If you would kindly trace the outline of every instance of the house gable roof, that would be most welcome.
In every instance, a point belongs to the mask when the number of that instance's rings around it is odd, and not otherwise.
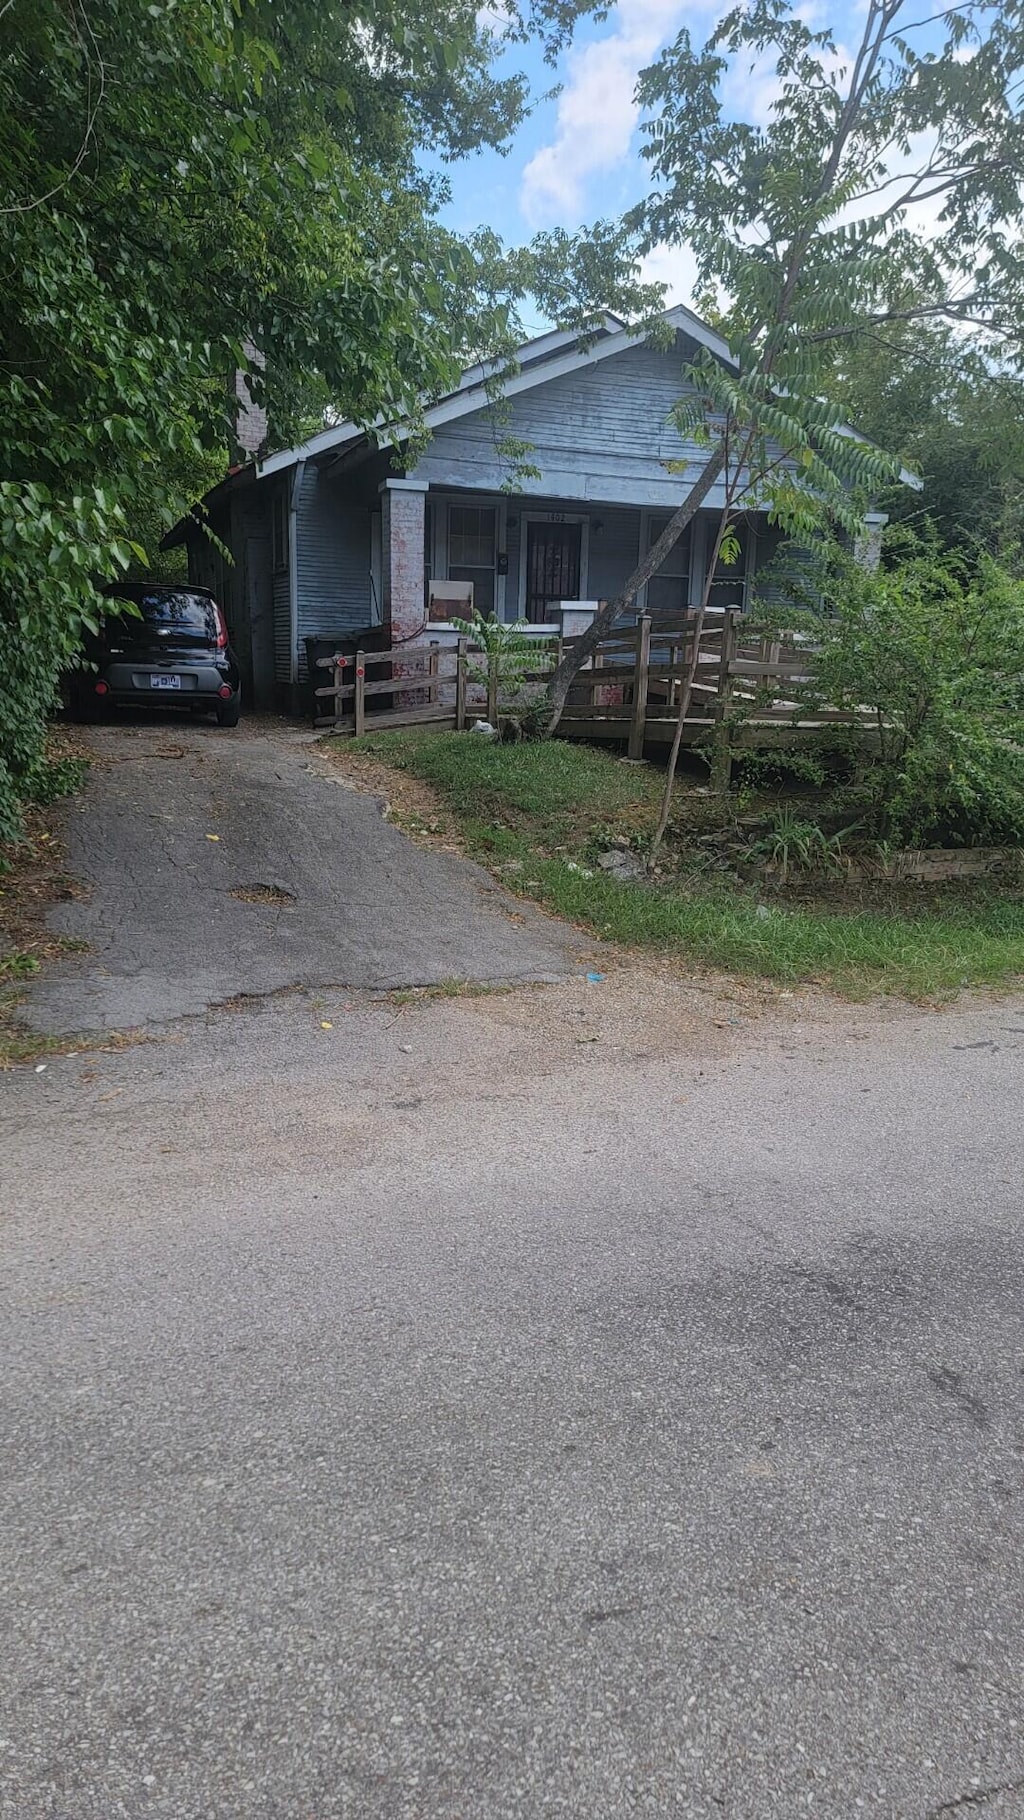
[[[608,312],[597,338],[582,349],[575,331],[554,331],[518,349],[516,359],[518,370],[500,383],[499,397],[510,398],[565,375],[585,369],[637,345],[641,337]],[[465,372],[458,389],[425,410],[424,419],[427,429],[435,429],[488,406],[494,395],[487,381],[499,369],[497,363],[480,363]],[[344,454],[368,434],[356,423],[346,422],[321,432],[296,448],[275,452],[256,465],[260,479],[286,469],[299,460]],[[664,312],[664,322],[723,359],[732,361],[727,342],[683,305]],[[401,429],[397,427],[390,436],[381,438],[382,446],[401,440]]]
[[[516,371],[500,382],[497,396],[510,399],[569,374],[583,371],[642,343],[642,337],[607,311],[594,339],[581,348],[577,331],[552,330],[517,349]],[[273,477],[309,460],[332,462],[356,453],[360,444],[371,445],[368,429],[350,420],[326,428],[296,447],[279,450],[261,460],[234,470],[206,496],[207,503],[233,486]],[[424,411],[425,426],[432,431],[485,408],[493,401],[494,391],[488,383],[501,368],[501,362],[483,362],[466,369],[456,390]],[[730,365],[736,365],[725,338],[683,304],[666,310],[661,320],[683,337]],[[901,467],[899,477],[902,483],[920,492],[923,484],[917,475]],[[403,439],[400,425],[380,437],[380,446],[387,447]],[[163,548],[183,539],[186,519],[163,540]],[[849,425],[838,425],[838,432],[860,441],[868,441]]]

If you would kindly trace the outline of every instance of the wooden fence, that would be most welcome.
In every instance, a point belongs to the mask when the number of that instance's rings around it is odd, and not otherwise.
[[[868,710],[850,712],[818,703],[813,696],[813,649],[746,631],[743,616],[732,610],[706,618],[698,633],[696,613],[660,618],[642,615],[634,627],[606,636],[585,668],[575,678],[559,724],[562,737],[625,743],[629,757],[640,758],[647,746],[672,742],[686,679],[693,673],[689,704],[683,725],[682,743],[710,745],[726,768],[731,748],[787,744],[795,736],[834,727],[857,727],[868,739],[878,731]],[[455,645],[427,644],[319,659],[320,669],[333,672],[331,684],[315,688],[318,708],[315,724],[358,735],[374,730],[424,725],[459,731],[484,716],[494,724],[508,704],[499,702],[493,678],[484,690],[475,678],[486,669],[486,655],[463,637]],[[565,649],[561,640],[537,644],[542,664],[519,681],[541,684]]]
[[[441,730],[462,730],[475,720],[486,719],[496,725],[501,707],[493,677],[484,685],[476,679],[487,670],[486,654],[463,636],[453,646],[436,643],[398,647],[389,652],[342,654],[316,660],[319,668],[333,673],[331,684],[314,688],[316,703],[325,705],[325,712],[315,714],[314,724],[359,736],[374,731],[429,724]],[[519,675],[521,684],[543,683],[560,656],[560,641],[537,641],[538,656],[544,659],[542,666]]]
[[[818,703],[814,698],[813,649],[746,632],[744,617],[732,610],[705,619],[698,636],[697,614],[680,615],[673,621],[642,616],[635,628],[603,638],[594,663],[575,678],[559,727],[564,737],[626,741],[629,756],[639,758],[647,745],[670,744],[675,734],[679,708],[688,677],[693,676],[682,736],[684,745],[707,744],[723,753],[732,747],[775,745],[828,727],[851,726],[873,734],[876,720],[867,710],[849,712]],[[700,641],[694,666],[694,643]]]

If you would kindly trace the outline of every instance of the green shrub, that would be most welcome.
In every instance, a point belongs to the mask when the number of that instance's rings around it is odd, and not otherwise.
[[[816,663],[816,697],[852,709],[868,707],[874,712],[879,750],[876,762],[862,764],[856,788],[867,834],[903,845],[1015,844],[1024,839],[1024,584],[987,556],[970,563],[903,532],[890,561],[873,575],[839,552],[831,552],[824,586],[833,611],[821,620],[822,647]]]
[[[488,694],[497,704],[503,732],[506,717],[514,723],[508,730],[513,738],[538,736],[548,717],[544,698],[532,699],[529,690],[529,678],[552,667],[553,656],[550,644],[532,637],[527,621],[507,623],[474,611],[470,620],[454,617],[452,623],[481,654],[481,661],[468,660],[467,673],[471,681],[488,686]]]
[[[25,775],[23,786],[25,799],[40,805],[49,804],[65,796],[75,794],[81,789],[88,766],[88,760],[66,757],[49,761],[43,760]]]
[[[747,858],[761,859],[778,872],[784,883],[793,871],[837,875],[843,871],[843,841],[850,830],[842,830],[829,837],[816,821],[803,818],[790,808],[785,808],[774,814],[768,833],[748,847]]]

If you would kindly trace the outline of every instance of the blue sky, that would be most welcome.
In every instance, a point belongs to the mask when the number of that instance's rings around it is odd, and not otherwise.
[[[489,224],[509,243],[522,243],[539,229],[561,226],[570,231],[591,220],[618,216],[644,193],[646,174],[640,155],[639,120],[632,97],[638,73],[685,24],[699,45],[728,8],[728,0],[620,0],[601,24],[583,19],[556,72],[549,71],[535,48],[517,49],[509,63],[528,72],[535,97],[561,82],[561,94],[539,102],[505,158],[489,152],[449,169],[453,199],[445,218],[461,232]],[[759,66],[735,65],[722,87],[725,105],[740,117],[765,123],[779,87],[772,58],[765,58]],[[831,23],[836,41],[835,64],[850,66],[850,48],[859,41],[865,10],[864,0],[797,0],[795,11],[817,30]],[[691,302],[692,263],[685,249],[659,249],[648,260],[644,275],[667,283],[667,302]],[[926,233],[938,206],[915,208],[910,220]],[[910,21],[927,17],[929,6],[907,12]],[[922,50],[935,33],[926,27]]]
[[[587,221],[618,216],[643,194],[645,182],[637,114],[632,98],[637,74],[686,23],[700,40],[727,8],[721,0],[620,0],[603,22],[581,21],[572,44],[553,73],[535,49],[517,47],[508,63],[527,72],[536,98],[560,82],[561,93],[538,103],[505,158],[489,152],[448,169],[454,197],[445,217],[459,232],[489,224],[509,243],[526,241],[536,230],[561,226],[571,231]],[[649,274],[670,282],[669,302],[690,300],[689,262],[684,252],[653,256]],[[758,113],[771,93],[763,78],[736,74],[735,95]],[[812,6],[800,6],[805,17]]]

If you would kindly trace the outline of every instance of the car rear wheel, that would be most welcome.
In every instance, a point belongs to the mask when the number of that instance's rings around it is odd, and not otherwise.
[[[89,691],[77,690],[72,693],[69,704],[69,714],[74,721],[81,724],[90,724],[99,722],[104,716],[104,700]]]
[[[241,702],[239,693],[232,699],[217,706],[216,711],[217,722],[220,727],[231,728],[236,727],[239,723]]]

